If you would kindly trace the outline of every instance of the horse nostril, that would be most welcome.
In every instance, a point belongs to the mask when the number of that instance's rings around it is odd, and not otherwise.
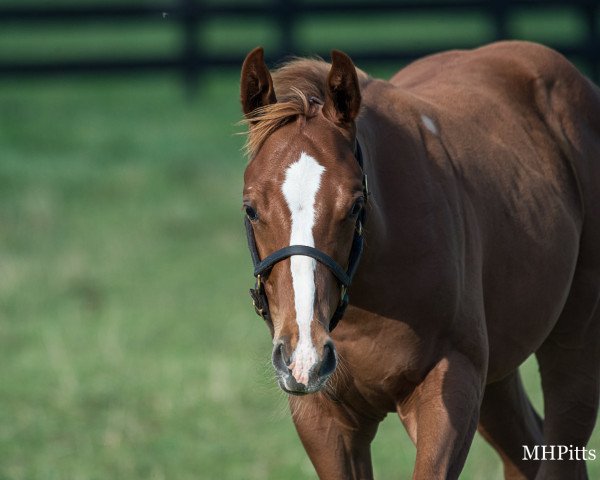
[[[272,363],[276,370],[284,372],[287,372],[290,361],[290,359],[286,358],[284,345],[281,341],[281,343],[276,344],[273,350],[272,357]]]
[[[337,362],[335,348],[332,342],[327,342],[324,347],[323,358],[319,372],[319,376],[327,376],[331,374],[335,370]]]

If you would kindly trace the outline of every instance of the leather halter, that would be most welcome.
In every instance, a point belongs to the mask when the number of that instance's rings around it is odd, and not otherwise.
[[[273,326],[269,311],[268,302],[263,282],[266,278],[275,264],[294,255],[301,255],[311,257],[327,267],[337,279],[341,287],[341,294],[339,303],[329,323],[329,332],[333,330],[344,314],[349,302],[348,289],[356,272],[363,250],[363,226],[366,219],[366,210],[369,193],[366,174],[364,172],[363,158],[360,145],[357,139],[355,157],[363,173],[362,178],[364,205],[358,215],[351,249],[348,262],[348,269],[346,270],[331,257],[320,250],[306,245],[293,245],[277,250],[261,260],[258,251],[251,221],[245,216],[245,225],[248,245],[254,267],[255,287],[249,290],[256,313],[266,321],[273,332]]]

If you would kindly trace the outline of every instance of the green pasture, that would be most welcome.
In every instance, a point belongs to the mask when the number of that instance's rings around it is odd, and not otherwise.
[[[241,199],[242,175],[245,164],[240,149],[237,72],[213,72],[202,77],[197,97],[187,99],[177,76],[147,74],[133,77],[42,78],[0,81],[0,480],[208,479],[213,480],[312,479],[316,478],[289,419],[285,397],[276,387],[269,362],[271,343],[268,331],[252,310],[247,292],[253,278],[242,226]],[[14,26],[0,31],[0,58],[34,58],[38,55],[79,55],[88,47],[95,51],[135,53],[176,46],[175,32],[141,27],[141,33],[123,37],[110,29],[23,29]],[[415,451],[397,418],[391,414],[381,427],[373,448],[375,476],[384,480],[410,477]],[[217,23],[202,33],[211,49],[249,49],[261,42],[267,47],[276,41],[269,29]],[[471,451],[462,479],[501,479],[501,465],[494,452],[478,436]],[[316,21],[302,25],[308,51],[321,45],[343,49],[357,42],[348,24],[339,27],[339,38]],[[423,26],[436,31],[449,28],[440,18],[403,23],[396,38],[385,19],[373,20],[379,43],[420,38]],[[529,34],[576,36],[581,25],[578,17],[557,14],[540,23],[521,21]],[[542,409],[536,363],[530,360],[522,371],[535,404]],[[486,22],[460,19],[456,28],[483,42],[490,33]],[[591,478],[600,478],[600,463],[589,463]],[[597,427],[589,448],[600,449],[600,431]],[[373,73],[391,72],[390,66],[379,66]]]

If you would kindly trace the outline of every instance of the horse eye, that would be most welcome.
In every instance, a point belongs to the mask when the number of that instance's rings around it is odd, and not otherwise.
[[[258,215],[256,211],[250,206],[245,206],[245,211],[246,215],[251,221],[255,221],[258,219]]]
[[[353,218],[357,217],[364,205],[364,199],[360,198],[356,200],[351,209],[350,212],[349,216]]]

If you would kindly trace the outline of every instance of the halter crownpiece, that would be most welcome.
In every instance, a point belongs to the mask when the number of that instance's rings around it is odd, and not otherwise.
[[[365,203],[358,216],[348,263],[348,269],[344,270],[333,258],[316,248],[305,245],[293,245],[277,250],[261,260],[258,251],[252,225],[249,219],[245,216],[245,226],[248,245],[254,267],[255,287],[249,290],[257,314],[262,317],[273,332],[273,326],[269,311],[268,302],[263,282],[266,278],[275,264],[294,255],[310,256],[327,267],[337,279],[340,285],[341,294],[339,303],[329,323],[329,332],[333,330],[343,316],[349,303],[348,290],[355,274],[363,251],[363,226],[366,219],[366,209],[369,195],[367,179],[364,169],[362,151],[357,139],[355,157],[363,173],[362,181],[364,198]]]

